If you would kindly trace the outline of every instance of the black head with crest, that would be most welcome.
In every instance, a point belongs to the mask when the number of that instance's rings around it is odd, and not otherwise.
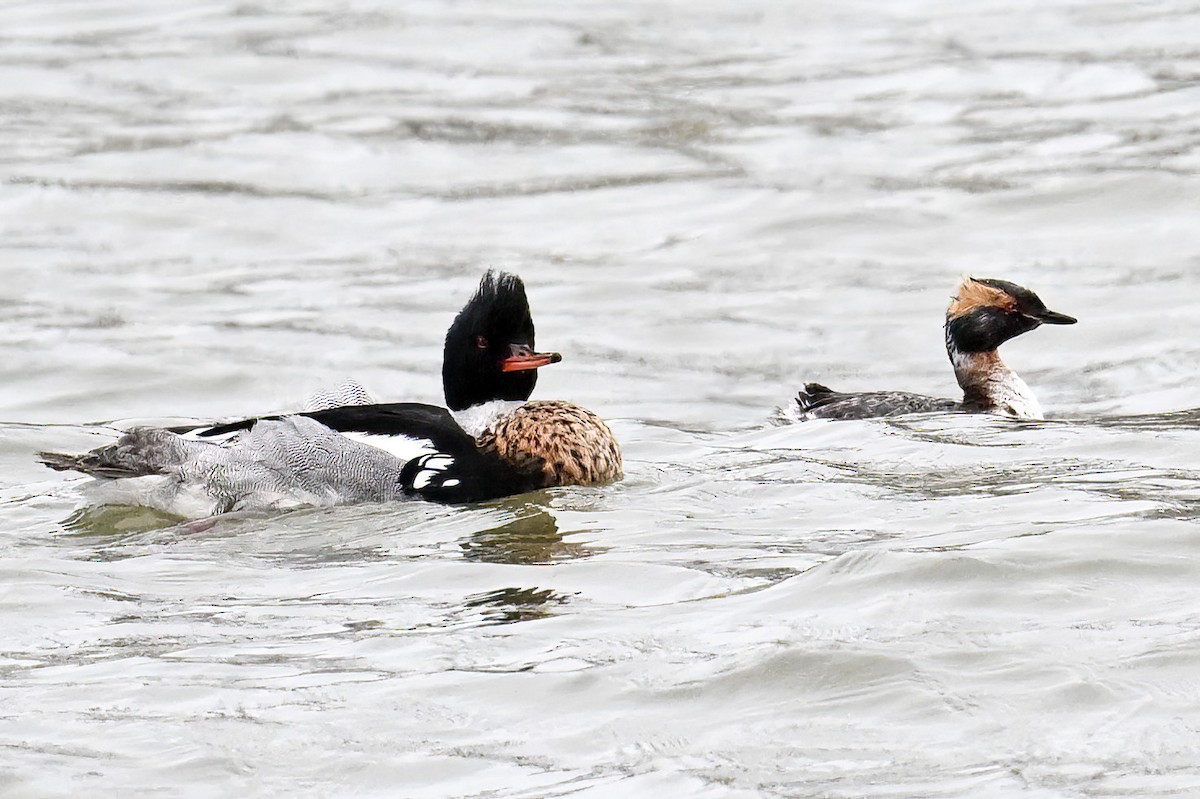
[[[446,336],[443,364],[443,384],[447,406],[452,410],[461,410],[493,400],[523,401],[529,398],[536,384],[538,367],[561,361],[559,353],[539,353],[535,351],[534,325],[523,282],[517,275],[489,270],[485,273],[475,294],[457,315]]]

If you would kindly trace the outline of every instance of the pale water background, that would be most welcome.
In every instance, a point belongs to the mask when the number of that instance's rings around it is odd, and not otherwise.
[[[1182,2],[566,2],[38,2],[0,4],[0,795],[6,796],[749,797],[1200,797],[1200,416],[1196,388],[1200,349],[1200,7]],[[440,402],[440,340],[486,266],[518,271],[528,282],[542,346],[566,357],[544,373],[536,396],[576,400],[609,418],[625,447],[628,479],[606,489],[560,489],[465,509],[405,503],[225,519],[205,530],[130,511],[80,514],[79,482],[36,465],[37,449],[84,450],[137,420],[228,418],[297,406],[309,390],[355,376],[383,399]],[[939,327],[947,298],[962,273],[1015,279],[1081,323],[1031,333],[1004,350],[1055,420],[1040,424],[955,416],[775,426],[768,419],[806,378],[849,389],[894,388],[954,396]]]

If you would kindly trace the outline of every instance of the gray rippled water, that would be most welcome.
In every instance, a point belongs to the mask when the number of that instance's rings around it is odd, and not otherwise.
[[[0,793],[6,796],[757,797],[1156,797],[1200,795],[1200,416],[1195,388],[1200,352],[1200,10],[1178,2],[910,3],[635,2],[184,2],[62,0],[0,3]],[[84,450],[134,422],[237,417],[293,407],[311,390],[353,376],[386,400],[440,401],[441,336],[485,267],[517,271],[528,284],[542,346],[565,353],[542,377],[536,396],[576,400],[609,419],[625,450],[628,478],[604,489],[562,488],[461,509],[415,503],[311,510],[183,524],[144,510],[84,507],[77,480],[37,466],[36,450]],[[1081,323],[1033,332],[1004,348],[1052,418],[1038,423],[954,415],[778,425],[772,419],[803,381],[953,395],[940,318],[957,278],[968,273],[1014,279]]]

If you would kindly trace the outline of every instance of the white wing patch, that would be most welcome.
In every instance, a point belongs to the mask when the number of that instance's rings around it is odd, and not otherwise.
[[[340,435],[360,443],[385,451],[406,462],[423,455],[429,455],[437,452],[431,441],[427,439],[398,435],[385,435],[356,432],[341,432]]]
[[[235,438],[241,433],[245,432],[245,430],[238,430],[216,436],[202,436],[201,434],[215,425],[209,425],[205,426],[200,426],[179,435],[186,440],[203,442],[213,444],[224,444]]]
[[[453,465],[454,461],[451,456],[439,453],[430,455],[422,459],[421,469],[414,477],[412,481],[412,488],[416,490],[424,489],[442,472]],[[450,487],[459,483],[458,479],[450,479],[442,483],[442,487]]]

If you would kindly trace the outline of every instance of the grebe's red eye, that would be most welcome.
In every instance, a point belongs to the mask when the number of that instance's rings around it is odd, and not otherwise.
[[[482,349],[487,349],[489,345],[487,339],[482,336],[477,336],[475,340],[475,344],[477,348]]]

